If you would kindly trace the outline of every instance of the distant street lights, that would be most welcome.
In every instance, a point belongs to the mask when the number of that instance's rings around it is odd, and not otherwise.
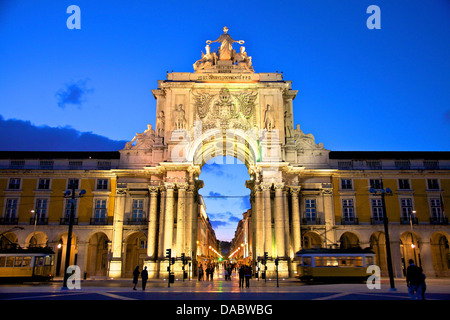
[[[390,246],[390,240],[388,226],[388,219],[386,210],[385,199],[385,194],[392,195],[392,190],[389,188],[384,189],[383,185],[383,181],[381,178],[381,188],[379,189],[370,188],[370,192],[373,194],[379,194],[381,195],[383,215],[383,220],[385,235],[386,254],[387,258],[387,263],[390,282],[390,291],[396,291],[393,272],[392,261]]]

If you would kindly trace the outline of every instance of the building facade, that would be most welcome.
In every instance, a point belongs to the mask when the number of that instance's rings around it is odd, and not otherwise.
[[[204,185],[199,179],[203,164],[217,156],[234,156],[247,165],[249,177],[245,184],[251,191],[251,208],[236,234],[241,238],[234,243],[245,246],[244,254],[256,268],[266,252],[268,256],[268,275],[275,272],[274,260],[279,259],[279,273],[281,277],[295,276],[295,254],[300,248],[370,246],[377,253],[378,263],[384,272],[386,265],[384,228],[379,223],[386,213],[389,220],[395,274],[401,277],[405,260],[414,257],[429,276],[449,276],[449,227],[444,208],[449,206],[450,170],[450,152],[343,152],[326,150],[310,133],[306,134],[293,123],[293,101],[298,93],[281,73],[255,73],[252,60],[242,45],[238,51],[232,48],[234,43],[245,44],[242,40],[233,40],[224,27],[224,32],[216,41],[209,40],[200,60],[194,63],[194,72],[171,72],[152,92],[156,102],[155,129],[150,125],[117,152],[1,152],[0,157],[0,196],[2,245],[17,243],[23,247],[48,244],[57,251],[55,274],[62,275],[67,241],[67,218],[75,202],[75,221],[70,264],[77,264],[87,277],[130,277],[135,265],[148,266],[150,277],[167,277],[166,249],[170,249],[177,262],[173,267],[176,277],[182,275],[181,255],[190,262],[190,272],[194,274],[199,262],[213,259],[218,246],[198,190]],[[76,190],[74,203],[67,198],[67,190]],[[210,44],[220,42],[219,50],[211,52]],[[386,207],[381,204],[381,190],[385,191]]]

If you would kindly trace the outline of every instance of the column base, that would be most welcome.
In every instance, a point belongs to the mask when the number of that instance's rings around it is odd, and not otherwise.
[[[122,262],[120,258],[115,258],[117,259],[112,258],[114,259],[110,262],[110,265],[108,277],[111,278],[121,278],[122,276]]]

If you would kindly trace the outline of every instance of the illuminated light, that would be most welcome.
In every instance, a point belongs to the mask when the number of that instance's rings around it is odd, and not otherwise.
[[[411,244],[411,248],[413,248],[414,250],[415,246],[414,244],[413,244]]]

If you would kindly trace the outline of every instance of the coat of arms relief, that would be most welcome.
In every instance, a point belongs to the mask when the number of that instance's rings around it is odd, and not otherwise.
[[[195,106],[195,120],[202,120],[202,129],[207,130],[215,128],[228,129],[241,129],[245,131],[252,129],[256,126],[255,103],[257,97],[257,93],[244,91],[232,93],[227,89],[223,88],[218,93],[214,94],[210,92],[193,92],[193,98]]]

